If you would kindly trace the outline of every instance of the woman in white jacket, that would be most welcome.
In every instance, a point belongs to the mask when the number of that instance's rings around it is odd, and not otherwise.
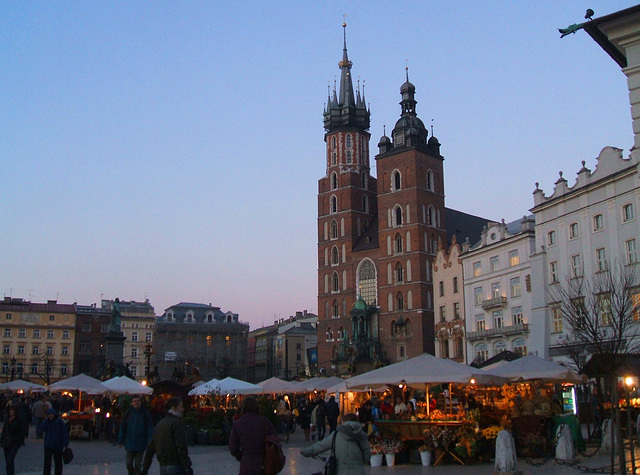
[[[367,435],[362,429],[361,425],[357,420],[357,416],[352,413],[343,415],[343,423],[337,430],[335,434],[335,455],[337,462],[337,475],[360,475],[365,473],[364,467],[369,464],[371,453]],[[334,434],[332,434],[322,440],[301,450],[301,454],[306,457],[310,457],[330,450],[334,439]]]

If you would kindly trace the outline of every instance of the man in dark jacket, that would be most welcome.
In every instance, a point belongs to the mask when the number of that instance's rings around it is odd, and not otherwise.
[[[274,426],[267,418],[259,414],[259,407],[255,397],[246,397],[242,404],[241,413],[241,417],[234,421],[230,436],[229,445],[230,452],[240,463],[240,475],[261,475],[264,455],[264,441],[267,435],[276,433]]]
[[[326,414],[326,418],[330,428],[330,434],[336,431],[337,425],[337,421],[340,413],[340,409],[338,404],[335,399],[335,396],[332,395],[329,400],[326,404],[325,412]]]
[[[63,451],[69,444],[69,436],[67,427],[63,420],[58,416],[58,412],[52,408],[47,411],[47,418],[42,422],[41,431],[44,435],[43,448],[44,446],[44,464],[43,475],[50,475],[51,471],[51,460],[53,456],[55,464],[55,475],[62,475],[63,465],[62,455]]]
[[[139,475],[142,468],[142,461],[145,450],[153,435],[153,424],[151,415],[147,409],[142,406],[141,396],[133,395],[131,402],[131,406],[124,415],[122,420],[122,424],[119,431],[118,444],[125,446],[126,456],[126,466],[128,471],[128,475]]]
[[[182,422],[184,407],[181,398],[170,398],[165,405],[166,415],[155,427],[151,440],[147,446],[144,456],[143,467],[139,475],[147,475],[154,455],[157,455],[161,475],[193,475],[192,463],[188,455],[188,450],[185,433],[185,428]]]

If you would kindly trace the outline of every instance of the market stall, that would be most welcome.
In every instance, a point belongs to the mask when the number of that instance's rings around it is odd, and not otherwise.
[[[83,396],[102,394],[106,393],[109,389],[102,382],[85,374],[82,373],[73,377],[59,381],[50,385],[48,388],[51,392],[78,392],[78,409],[62,414],[62,419],[69,425],[69,434],[70,438],[91,438],[94,432],[95,418],[95,409],[92,404],[83,404]]]

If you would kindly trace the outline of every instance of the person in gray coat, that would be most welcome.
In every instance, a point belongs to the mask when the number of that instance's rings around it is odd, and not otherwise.
[[[365,473],[365,465],[368,465],[371,457],[371,451],[366,433],[362,429],[361,425],[357,420],[357,416],[351,412],[343,416],[343,424],[339,426],[335,434],[335,455],[337,462],[337,475],[361,475]],[[333,434],[310,446],[301,449],[301,454],[306,457],[310,457],[331,450],[334,435]]]

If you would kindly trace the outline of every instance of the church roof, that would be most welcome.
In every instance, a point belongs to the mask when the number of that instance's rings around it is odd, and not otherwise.
[[[481,239],[481,232],[485,225],[491,220],[459,211],[451,208],[445,208],[445,216],[447,239],[447,245],[451,244],[454,234],[458,243],[462,243],[468,238],[471,243],[475,243]]]

